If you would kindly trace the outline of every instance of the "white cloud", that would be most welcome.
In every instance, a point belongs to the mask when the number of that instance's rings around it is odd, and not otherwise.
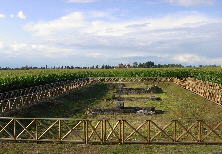
[[[153,57],[164,58],[168,58],[170,55],[169,54],[165,54],[155,53],[156,52],[152,53],[141,52],[131,53],[126,53],[128,52],[121,54],[120,57],[123,58],[138,57]]]
[[[188,62],[196,63],[200,62],[202,59],[200,56],[192,54],[180,54],[178,55],[177,55],[171,58],[174,60],[174,61],[182,63],[190,63]]]
[[[37,23],[30,23],[25,26],[25,30],[26,29],[35,33],[36,35],[45,36],[60,32],[72,29],[81,28],[84,24],[84,16],[79,12],[75,12],[65,16],[64,16],[58,19],[52,21],[46,22],[42,22],[35,24]]]
[[[0,41],[0,48],[1,50],[4,46],[4,43]]]
[[[53,58],[60,58],[68,56],[72,56],[78,54],[78,53],[76,50],[68,48],[56,46],[56,45],[41,44],[27,43],[17,42],[13,42],[11,43],[5,44],[4,47],[8,51],[1,51],[2,53],[16,57],[17,56],[31,57],[35,56],[35,58],[39,57],[43,57],[41,56],[44,55],[44,57]]]
[[[0,18],[5,18],[6,16],[5,15],[0,13]]]
[[[21,19],[26,19],[27,18],[23,11],[19,11],[16,16]],[[14,16],[15,15],[11,15],[12,19]]]
[[[181,17],[175,16],[168,16],[160,18],[139,19],[139,20],[123,22],[107,22],[99,20],[89,21],[85,19],[83,14],[79,12],[74,12],[55,20],[46,22],[34,23],[29,23],[24,27],[28,30],[34,32],[34,34],[39,35],[45,36],[69,30],[77,31],[83,34],[98,36],[120,36],[127,35],[131,33],[142,33],[155,30],[162,30],[167,29],[165,30],[180,28],[191,28],[198,27],[205,24],[209,22],[209,19],[203,16],[195,15],[189,15]],[[97,16],[106,15],[97,12],[96,14]],[[67,32],[70,33],[70,31]]]
[[[23,43],[17,43],[15,42],[13,43],[9,46],[13,49],[11,50],[18,51],[23,50],[27,48],[29,46],[27,44]]]
[[[98,1],[99,0],[66,0],[67,2],[74,3],[90,3]]]
[[[167,2],[178,5],[187,7],[192,6],[207,5],[213,5],[215,1],[216,0],[166,0]]]
[[[191,15],[193,16],[177,17],[167,16],[167,17],[152,19],[145,19],[133,21],[124,22],[112,23],[101,21],[94,21],[90,23],[92,27],[85,29],[86,34],[87,33],[92,34],[100,36],[120,36],[127,35],[131,33],[141,33],[155,30],[172,29],[190,27],[197,27],[209,21],[206,17]]]
[[[212,53],[208,58],[209,51],[220,57],[217,52],[218,50],[222,48],[220,40],[222,32],[217,29],[222,26],[222,21],[218,19],[213,19],[196,13],[164,16],[159,18],[147,18],[128,21],[121,21],[117,20],[111,21],[91,18],[91,15],[87,16],[80,12],[74,12],[54,20],[44,22],[30,23],[25,26],[25,29],[29,31],[40,40],[49,42],[56,45],[62,45],[61,49],[73,48],[80,53],[81,56],[103,59],[104,57],[112,59],[113,58],[138,57],[136,56],[142,57],[149,56],[176,62],[181,63],[208,63],[208,62],[220,64],[221,58],[214,58]],[[202,57],[196,56],[200,54],[204,56]]]
[[[211,64],[222,65],[222,57],[215,58],[211,58],[203,56],[196,55],[194,54],[189,54],[185,53],[183,54],[179,54],[172,57],[170,58],[174,61],[179,63],[192,64]]]
[[[16,17],[20,19],[26,19],[27,18],[23,11],[19,11],[19,13],[18,11],[16,15],[14,14],[10,14],[9,17],[11,18],[15,18]],[[6,15],[5,14],[1,14],[0,12],[0,18],[6,18]]]
[[[86,55],[87,56],[95,58],[102,57],[104,58],[106,56],[104,54],[97,52],[91,52]]]

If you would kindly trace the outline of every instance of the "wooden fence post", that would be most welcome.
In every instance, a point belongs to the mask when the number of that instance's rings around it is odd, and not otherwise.
[[[38,121],[39,120],[35,119],[35,137],[36,143],[38,140]]]
[[[58,134],[59,132],[58,136],[58,140],[61,141],[61,120],[59,120],[58,123],[59,127],[58,125]]]
[[[16,140],[16,119],[13,119],[13,135],[15,142]]]
[[[102,143],[105,143],[106,141],[106,120],[103,120],[102,123]]]
[[[148,129],[147,127],[148,135],[148,141],[149,143],[151,138],[150,134],[151,128],[151,123],[149,119],[148,122],[148,126],[147,124]]]
[[[84,120],[84,132],[85,140],[85,144],[88,144],[88,120]]]
[[[201,137],[202,139],[202,121],[200,120],[198,120],[198,142],[202,142]]]
[[[121,132],[121,143],[124,144],[125,140],[125,134],[124,136],[125,132],[125,120],[121,120],[121,127],[122,125]]]
[[[174,120],[174,130],[173,128],[174,131],[173,136],[174,142],[177,142],[177,120]]]

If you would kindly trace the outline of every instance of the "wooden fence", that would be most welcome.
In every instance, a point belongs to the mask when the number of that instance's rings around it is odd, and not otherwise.
[[[88,144],[89,143],[104,143],[102,144],[111,143],[171,143],[201,143],[222,144],[222,120],[218,120],[204,119],[200,120],[192,119],[164,120],[141,120],[135,119],[126,120],[122,119],[118,120],[112,119],[67,119],[59,118],[43,119],[35,118],[37,119],[29,118],[0,118],[0,141],[8,140],[13,141],[27,141],[38,142],[42,141],[61,142],[68,142]]]

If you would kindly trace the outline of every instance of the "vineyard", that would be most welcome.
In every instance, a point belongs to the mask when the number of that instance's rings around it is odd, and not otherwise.
[[[67,69],[61,70],[10,70],[0,71],[0,92],[10,91],[13,90],[36,86],[56,82],[69,80],[73,80],[78,78],[93,77],[170,77],[183,78],[192,77],[199,80],[217,83],[222,85],[222,68],[159,68],[143,69],[139,68],[139,69],[85,69],[76,69],[72,70]]]

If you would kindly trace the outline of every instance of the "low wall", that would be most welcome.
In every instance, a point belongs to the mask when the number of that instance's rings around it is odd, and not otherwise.
[[[213,102],[220,104],[222,104],[222,85],[216,84],[217,83],[206,82],[199,80],[193,79],[195,78],[191,78],[179,79],[175,78],[174,77],[173,82],[179,86],[191,91],[194,93],[199,95]]]

